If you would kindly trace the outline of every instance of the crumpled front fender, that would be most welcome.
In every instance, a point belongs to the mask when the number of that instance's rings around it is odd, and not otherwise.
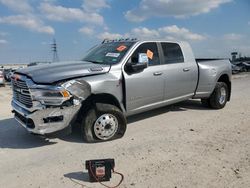
[[[78,98],[83,101],[84,100],[86,100],[91,94],[91,87],[86,81],[82,80],[72,80],[70,81],[69,81],[62,85],[62,86],[74,96]]]

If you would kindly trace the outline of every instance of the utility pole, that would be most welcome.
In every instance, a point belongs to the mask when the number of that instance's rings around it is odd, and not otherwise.
[[[52,62],[58,62],[59,60],[58,54],[57,51],[57,46],[56,41],[57,40],[53,39],[53,43],[51,44],[51,48],[53,53],[53,57]]]

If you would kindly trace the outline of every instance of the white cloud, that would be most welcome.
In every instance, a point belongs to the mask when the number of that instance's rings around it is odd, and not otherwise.
[[[50,26],[43,25],[45,24],[39,19],[30,15],[17,15],[15,16],[0,17],[0,23],[4,23],[5,24],[21,26],[22,27],[36,32],[49,34],[53,34],[55,33],[54,29]]]
[[[168,26],[160,28],[159,27],[159,32],[161,32],[163,37],[166,34],[172,37],[173,38],[180,40],[196,41],[200,41],[206,39],[206,37],[202,35],[194,33],[185,28],[179,28],[178,26],[174,25],[170,26]]]
[[[7,44],[8,42],[8,41],[4,39],[0,39],[0,44]]]
[[[2,23],[19,26],[23,27],[30,30],[42,33],[54,34],[55,32],[53,28],[44,24],[45,18],[52,21],[69,22],[77,21],[79,22],[97,25],[105,26],[104,22],[104,18],[99,13],[99,11],[105,8],[110,8],[110,7],[106,0],[81,0],[82,4],[82,7],[76,8],[67,7],[60,5],[55,5],[60,2],[56,0],[43,0],[39,2],[36,2],[36,0],[0,0],[0,4],[2,4],[10,9],[15,12],[19,12],[19,15],[13,15],[2,17],[0,15],[0,23]],[[80,28],[78,31],[89,35],[94,32],[93,29],[88,28]],[[31,7],[36,3],[38,3],[38,7]],[[36,9],[40,10],[39,13],[34,10]]]
[[[63,21],[61,22],[70,21],[77,21],[90,23],[97,24],[103,24],[104,20],[102,16],[100,14],[93,12],[87,12],[81,9],[77,8],[71,8],[60,6],[58,4],[58,6],[47,3],[43,3],[40,5],[40,9],[45,16],[50,20],[57,21]]]
[[[235,35],[227,34],[223,34],[225,35],[215,36],[209,36],[208,40],[198,43],[191,43],[196,57],[202,58],[203,57],[216,57],[230,58],[231,56],[231,52],[238,51],[236,52],[242,53],[243,56],[250,56],[250,41],[245,39],[247,39],[245,35],[241,34],[233,34]],[[230,38],[232,39],[228,39],[228,37]]]
[[[145,39],[149,39],[156,38],[160,37],[160,35],[158,31],[156,30],[151,30],[145,27],[141,27],[143,28],[136,28],[132,29],[131,34],[132,35]]]
[[[222,37],[226,40],[239,40],[243,38],[244,36],[240,34],[230,33],[228,34],[226,34]]]
[[[112,39],[123,38],[124,36],[123,35],[118,33],[114,33],[104,32],[105,33],[99,34],[97,38],[102,39],[100,40],[107,39]]]
[[[151,17],[163,17],[172,16],[177,18],[181,18],[185,17],[192,16],[204,13],[207,13],[225,3],[231,2],[233,0],[198,0],[200,1],[194,0],[153,0],[155,1],[149,0],[141,0],[141,1],[138,7],[132,10],[130,10],[125,13],[125,17],[130,21],[139,22],[143,21]]]
[[[93,28],[89,27],[83,27],[79,29],[79,32],[85,35],[86,35],[90,36],[94,34],[94,32],[95,32]]]
[[[118,33],[113,33],[105,32],[99,35],[98,38],[102,39],[107,38],[111,39],[118,38],[125,38],[130,37],[134,38],[135,37],[141,39],[155,39],[174,40],[183,40],[192,42],[201,41],[206,39],[206,37],[200,34],[194,33],[185,28],[180,28],[175,25],[171,25],[173,26],[168,26],[162,27],[155,29],[149,29],[145,27],[141,27],[132,29],[129,33],[120,34]]]
[[[40,19],[38,14],[34,12],[34,8],[31,6],[30,2],[33,2],[30,0],[0,0],[0,3],[4,4],[6,6],[10,9],[16,12],[20,12],[22,14],[17,15],[13,15],[4,17],[0,17],[0,23],[19,26],[36,32],[49,34],[53,34],[55,33],[54,29],[50,26],[45,25],[43,21]]]
[[[0,3],[4,4],[6,6],[12,10],[23,13],[25,13],[33,11],[33,9],[30,5],[27,0],[20,0],[22,1],[18,0],[0,0]]]
[[[83,9],[87,12],[94,12],[99,11],[104,8],[109,8],[111,7],[107,4],[106,0],[84,0],[83,3],[82,8],[83,6]]]
[[[248,25],[250,25],[250,21],[249,20]]]

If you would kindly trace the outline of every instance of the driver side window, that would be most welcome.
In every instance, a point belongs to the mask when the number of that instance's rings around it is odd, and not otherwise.
[[[157,44],[153,42],[149,43],[145,43],[140,45],[135,51],[131,57],[131,62],[134,63],[138,63],[139,52],[140,53],[146,53],[148,57],[149,61],[149,64],[147,65],[151,66],[160,65],[160,60],[158,51],[157,46]]]

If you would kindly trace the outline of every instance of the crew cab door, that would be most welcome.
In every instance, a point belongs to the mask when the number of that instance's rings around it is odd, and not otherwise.
[[[162,69],[164,74],[165,84],[165,94],[164,99],[167,100],[172,100],[176,99],[177,100],[181,100],[193,96],[197,84],[198,76],[198,68],[196,62],[192,61],[187,58],[185,58],[185,54],[183,53],[182,49],[179,44],[175,43],[171,43],[163,42],[161,43],[162,49],[161,47],[163,59],[162,64],[163,62]]]
[[[126,98],[126,106],[128,114],[138,113],[151,108],[155,104],[163,101],[164,95],[164,76],[160,60],[159,52],[157,44],[153,42],[148,42],[140,45],[134,52],[124,67],[124,71]],[[148,55],[149,58],[148,67],[138,72],[130,72],[126,70],[126,66],[130,63],[138,63],[138,56],[140,53],[144,53]]]

